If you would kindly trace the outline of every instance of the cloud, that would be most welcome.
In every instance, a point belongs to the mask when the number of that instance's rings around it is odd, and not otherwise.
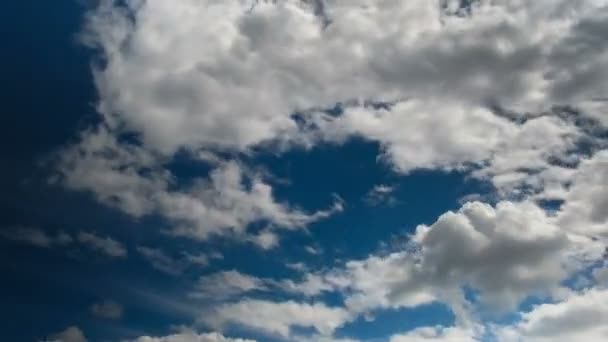
[[[207,239],[212,235],[225,235],[240,236],[246,233],[248,225],[254,222],[267,221],[274,229],[299,229],[343,210],[341,203],[337,201],[331,208],[315,212],[310,214],[276,201],[272,193],[272,187],[263,181],[260,176],[246,172],[242,166],[234,161],[225,162],[215,168],[207,178],[197,178],[192,186],[182,191],[169,190],[174,183],[171,174],[162,166],[162,159],[141,147],[130,144],[119,144],[116,138],[104,129],[82,134],[80,143],[70,146],[60,153],[58,164],[61,183],[72,189],[89,191],[101,202],[120,209],[136,218],[155,213],[160,215],[170,223],[174,234],[199,239]]]
[[[220,329],[225,328],[230,324],[237,324],[256,329],[286,338],[290,338],[293,327],[310,328],[323,335],[331,335],[334,330],[350,320],[351,316],[346,310],[338,307],[329,307],[321,303],[301,303],[293,301],[279,302],[251,299],[244,299],[235,303],[222,304],[203,314],[200,318],[201,322],[213,328]]]
[[[465,202],[460,209],[444,213],[434,223],[419,225],[406,246],[390,253],[378,253],[331,268],[305,274],[298,279],[266,279],[228,270],[201,277],[190,295],[213,302],[199,320],[213,329],[224,330],[234,323],[290,339],[299,338],[294,328],[307,328],[327,340],[344,323],[379,309],[414,307],[435,302],[447,304],[458,317],[455,327],[424,327],[393,336],[391,342],[469,340],[481,338],[470,322],[485,311],[512,312],[528,297],[560,302],[541,305],[522,315],[522,321],[499,331],[502,337],[529,341],[566,337],[590,340],[604,338],[605,326],[588,324],[605,312],[588,304],[605,301],[602,286],[572,294],[564,282],[602,259],[608,234],[607,154],[586,150],[584,142],[595,139],[580,121],[591,120],[596,127],[608,127],[606,116],[608,86],[607,1],[554,0],[524,1],[425,1],[235,1],[184,0],[177,3],[156,0],[120,2],[107,0],[88,13],[84,39],[95,48],[104,62],[93,66],[102,125],[81,134],[80,142],[61,151],[58,163],[61,183],[70,189],[90,192],[98,201],[136,217],[160,215],[173,235],[203,240],[219,235],[247,241],[267,250],[279,244],[278,229],[299,230],[344,210],[339,200],[331,208],[310,212],[276,199],[270,181],[236,160],[235,156],[323,144],[341,144],[355,137],[380,144],[382,159],[403,175],[420,169],[466,172],[468,176],[491,182],[496,191],[495,203]],[[139,245],[137,251],[157,269],[177,276],[193,264],[208,265],[208,255],[169,255],[161,250]],[[184,186],[167,167],[178,150],[211,167],[211,171]],[[35,231],[22,231],[14,239],[45,247],[56,245],[55,238]],[[305,296],[309,302],[263,300],[242,297],[275,292]],[[312,300],[327,291],[344,296],[344,307],[332,307]],[[109,254],[118,252],[98,237],[81,238],[77,240]],[[393,188],[379,185],[368,194],[371,202],[388,199]],[[537,200],[563,200],[561,207],[546,209]],[[248,230],[252,223],[268,227],[256,234]],[[317,256],[322,249],[307,245],[304,250]],[[188,339],[211,339],[212,335],[189,334]],[[593,271],[598,282],[604,278],[602,269]]]
[[[110,257],[123,258],[127,256],[127,250],[121,243],[109,237],[103,238],[89,232],[80,232],[74,237],[68,233],[60,231],[54,234],[45,231],[37,228],[21,227],[9,229],[3,232],[1,236],[14,241],[19,242],[42,248],[69,247],[83,246]]]
[[[37,228],[25,227],[14,227],[12,228],[7,228],[0,232],[1,237],[14,241],[31,245],[36,247],[49,248],[59,246],[59,247],[68,245],[73,242],[73,238],[69,234],[62,232],[58,232],[55,236]]]
[[[509,312],[530,296],[550,297],[562,292],[562,282],[577,272],[583,270],[602,258],[604,251],[604,244],[590,237],[571,233],[557,225],[556,217],[550,216],[542,209],[530,202],[517,202],[502,201],[493,206],[479,202],[466,203],[456,212],[447,212],[430,225],[420,225],[404,248],[387,254],[371,255],[367,259],[347,261],[344,266],[317,273],[310,273],[300,281],[286,280],[284,290],[310,295],[315,295],[322,292],[340,292],[345,298],[345,307],[353,314],[365,314],[377,309],[414,307],[438,301],[449,305],[460,320],[467,321],[476,309],[486,309],[497,312]],[[476,292],[476,299],[472,301],[465,298],[464,287]]]
[[[121,304],[111,300],[105,300],[105,301],[98,303],[93,304],[90,309],[91,313],[97,317],[105,319],[116,320],[122,318],[124,310],[123,306]]]
[[[286,279],[277,280],[275,279],[256,277],[233,270],[228,271],[223,271],[200,277],[191,294],[192,297],[205,299],[215,301],[219,301],[237,298],[242,295],[256,292],[261,293],[270,293],[279,291],[292,294],[298,294],[313,297],[325,292],[332,292],[336,289],[325,278],[317,274],[305,274],[300,280]]]
[[[481,341],[479,334],[475,329],[469,329],[457,327],[444,327],[438,326],[436,327],[425,327],[417,328],[405,334],[394,335],[390,338],[390,342],[466,342],[472,342]]]
[[[199,334],[191,332],[186,332],[163,337],[153,337],[143,336],[128,342],[256,342],[253,340],[237,338],[229,338],[217,333],[209,333]]]
[[[608,290],[590,289],[583,292],[573,294],[563,301],[556,303],[544,304],[536,306],[532,310],[521,315],[521,321],[513,326],[499,329],[497,336],[503,342],[518,341],[543,342],[553,341],[557,342],[578,340],[585,341],[602,341],[608,338],[608,305]]]
[[[605,266],[595,269],[594,269],[592,273],[593,277],[598,284],[599,286],[608,287],[608,265],[603,265]]]
[[[396,204],[397,200],[392,194],[395,190],[395,186],[383,185],[385,184],[380,184],[373,187],[368,193],[365,198],[365,202],[372,206],[377,206],[382,204],[386,204],[392,206]]]
[[[142,246],[137,246],[137,251],[156,269],[167,274],[176,276],[181,274],[188,266],[188,259],[177,259],[170,256],[166,254],[163,250],[159,249]]]
[[[264,230],[258,234],[251,237],[250,240],[255,245],[264,250],[268,250],[278,246],[279,242],[279,238],[277,234],[267,230]]]
[[[455,104],[447,106],[442,102],[436,103],[413,99],[398,102],[385,108],[375,108],[371,106],[355,106],[345,108],[343,114],[337,117],[324,115],[320,118],[313,117],[315,124],[319,127],[324,140],[340,142],[353,135],[380,142],[384,150],[384,158],[400,172],[407,173],[416,169],[455,169],[464,168],[467,164],[481,162],[489,158],[502,142],[514,135],[518,128],[516,124],[497,116],[488,109]]]
[[[199,278],[194,290],[190,295],[196,298],[202,298],[217,301],[228,299],[250,292],[264,290],[268,289],[268,281],[232,270],[230,271],[224,271],[205,276]]]
[[[466,203],[457,213],[446,213],[430,226],[420,226],[413,239],[419,244],[421,256],[421,268],[436,281],[449,284],[455,281],[457,286],[468,285],[479,291],[481,301],[489,305],[509,310],[515,308],[518,303],[529,295],[542,293],[551,289],[567,277],[571,268],[575,268],[569,255],[576,251],[576,241],[572,241],[568,236],[552,223],[543,210],[530,203],[499,202],[495,208],[478,202]]]
[[[268,141],[296,141],[310,143],[310,137],[301,137],[299,124],[292,114],[361,100],[376,102],[399,102],[389,111],[350,109],[337,122],[343,136],[360,135],[383,143],[393,162],[402,170],[420,167],[452,167],[486,158],[503,136],[508,127],[485,108],[490,104],[521,112],[539,112],[556,104],[580,105],[597,117],[596,99],[606,97],[606,78],[593,71],[606,69],[608,57],[602,40],[606,1],[571,2],[566,0],[534,2],[480,1],[468,8],[466,16],[456,15],[433,2],[402,3],[398,2],[336,1],[326,2],[290,0],[278,2],[229,1],[219,2],[182,1],[178,7],[157,0],[123,6],[106,1],[89,15],[85,41],[99,49],[107,62],[94,68],[100,97],[99,109],[111,127],[126,127],[142,134],[145,145],[169,154],[181,147],[206,147],[244,150]],[[420,128],[420,134],[397,134],[401,128],[415,133]],[[422,140],[428,145],[415,145]]]
[[[457,211],[444,213],[432,224],[418,226],[410,241],[399,250],[388,253],[372,255],[362,260],[352,260],[332,269],[306,273],[299,279],[285,279],[279,280],[255,277],[234,271],[218,273],[201,278],[199,292],[220,301],[206,312],[202,320],[212,328],[221,329],[231,323],[253,327],[286,337],[291,336],[293,326],[312,327],[323,336],[330,337],[335,328],[357,317],[385,309],[412,308],[435,302],[444,303],[455,313],[458,325],[454,327],[429,327],[394,336],[395,341],[422,340],[480,340],[476,317],[484,312],[505,313],[513,312],[526,299],[532,297],[560,301],[570,290],[564,288],[564,281],[589,268],[602,259],[605,251],[605,244],[592,237],[562,227],[559,214],[551,215],[532,202],[499,201],[495,206],[479,202],[467,202]],[[302,315],[291,314],[291,310],[305,304],[292,301],[280,302],[242,298],[242,295],[278,293],[297,294],[314,298],[323,293],[337,293],[344,298],[344,307],[305,308]],[[324,327],[303,313],[310,311],[320,310],[333,319],[333,328]],[[467,297],[464,289],[472,290],[474,297]],[[221,303],[221,301],[241,297],[235,302]],[[595,270],[600,280],[602,274],[600,269]],[[256,318],[250,318],[253,312],[257,313]]]
[[[577,169],[568,180],[568,186],[563,198],[565,202],[558,215],[559,224],[565,228],[572,231],[592,236],[600,237],[606,241],[608,237],[608,151],[602,151],[597,153],[590,158],[583,160]]]
[[[119,242],[109,237],[102,238],[98,236],[93,233],[84,232],[80,232],[77,237],[78,241],[83,244],[94,250],[101,252],[111,257],[115,257],[122,258],[127,256],[127,251],[125,247]]]
[[[50,342],[87,342],[87,339],[84,334],[78,327],[74,326],[70,326],[63,331],[52,336]]]

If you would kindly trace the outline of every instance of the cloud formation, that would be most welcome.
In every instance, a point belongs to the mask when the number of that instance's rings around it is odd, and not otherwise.
[[[106,0],[88,14],[83,39],[99,53],[103,62],[93,65],[101,125],[81,133],[79,142],[60,151],[57,162],[59,182],[70,189],[89,192],[98,201],[136,218],[159,215],[171,235],[206,242],[218,236],[247,241],[267,251],[280,245],[279,231],[299,230],[346,209],[338,199],[329,209],[306,210],[276,198],[271,180],[240,161],[260,150],[280,153],[295,148],[344,143],[355,137],[380,145],[380,159],[402,177],[419,170],[455,171],[492,185],[492,193],[447,212],[429,224],[420,224],[400,248],[314,270],[301,263],[299,278],[274,279],[225,270],[198,277],[189,297],[206,302],[196,323],[223,333],[236,324],[288,340],[332,340],[337,329],[361,317],[369,317],[379,310],[414,308],[433,303],[443,303],[457,316],[453,326],[421,327],[391,336],[390,341],[479,341],[488,333],[501,341],[604,340],[608,331],[601,321],[606,314],[606,301],[604,260],[608,233],[608,160],[606,138],[608,101],[608,2],[559,0],[400,1],[340,0],[115,1]],[[114,257],[126,256],[126,250],[114,240],[82,232],[75,238],[22,228],[7,237],[41,247],[68,245],[74,241]],[[193,265],[206,266],[210,257],[185,253],[175,257],[161,249],[141,246],[136,250],[158,270],[177,276]],[[183,185],[168,165],[179,152],[211,169]],[[530,298],[547,302],[520,314],[517,322],[501,326],[482,325],[484,314],[514,313]],[[135,341],[239,341],[216,334],[183,333],[165,337],[141,337]],[[392,187],[378,186],[369,193],[370,204],[391,198]],[[567,282],[589,271],[588,287],[576,289]],[[330,305],[322,300],[325,294],[338,295],[342,302]],[[308,254],[320,256],[319,248],[307,247]],[[263,223],[261,231],[249,228]]]

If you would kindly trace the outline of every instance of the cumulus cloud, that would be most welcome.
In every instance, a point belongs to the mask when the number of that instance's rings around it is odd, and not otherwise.
[[[551,341],[571,341],[575,340],[588,341],[602,341],[608,338],[608,301],[608,290],[591,289],[580,293],[575,293],[562,302],[538,305],[529,312],[523,313],[520,322],[514,326],[500,329],[497,335],[501,341],[509,342],[516,341],[546,342]]]
[[[590,158],[582,161],[581,164],[568,181],[569,183],[568,189],[563,198],[565,201],[563,208],[560,212],[558,217],[560,225],[570,230],[592,236],[600,237],[606,240],[608,237],[608,151],[601,151]]]
[[[325,336],[332,334],[334,330],[350,320],[350,314],[342,308],[327,306],[321,303],[301,303],[293,301],[279,302],[251,299],[244,299],[238,302],[223,304],[214,308],[209,312],[204,313],[200,318],[201,322],[214,328],[219,329],[225,328],[230,324],[238,324],[263,331],[286,338],[290,337],[294,327],[309,328]]]
[[[606,2],[539,1],[532,4],[521,1],[479,1],[464,7],[434,2],[304,1],[182,1],[177,5],[158,0],[122,2],[106,0],[88,14],[83,39],[102,55],[104,62],[93,67],[103,125],[81,135],[81,142],[61,152],[59,167],[63,183],[70,188],[92,192],[97,199],[136,217],[156,213],[165,218],[175,234],[206,240],[213,235],[242,236],[251,222],[266,221],[274,228],[298,229],[342,210],[339,203],[327,210],[308,213],[274,199],[272,188],[262,178],[245,172],[239,163],[222,161],[213,151],[247,152],[266,143],[295,144],[339,143],[356,136],[381,143],[384,159],[402,173],[422,168],[443,170],[481,168],[473,175],[491,180],[500,190],[526,185],[542,189],[549,174],[557,173],[548,162],[570,150],[581,132],[551,111],[554,105],[569,104],[602,122],[592,106],[607,88],[601,76],[587,82],[589,71],[608,65],[607,51],[592,42],[601,41]],[[174,190],[175,181],[164,165],[180,148],[192,152],[216,167],[208,177],[202,177],[186,189]],[[279,237],[270,230],[261,234],[244,238],[267,250],[277,245]],[[123,133],[134,133],[140,141],[136,144],[120,139]],[[588,54],[584,63],[571,47],[578,46]],[[526,176],[530,168],[544,176],[531,179]],[[340,108],[339,113],[324,112],[325,108]]]
[[[324,292],[340,292],[345,298],[345,306],[352,314],[364,314],[380,308],[415,307],[437,301],[447,303],[456,313],[459,319],[467,321],[474,307],[500,312],[508,312],[514,309],[525,299],[531,296],[550,297],[562,291],[562,282],[601,259],[604,252],[604,244],[590,237],[571,233],[556,224],[557,220],[531,202],[514,203],[505,201],[492,206],[479,202],[466,203],[460,210],[442,215],[432,224],[419,226],[409,242],[402,250],[383,255],[371,255],[366,259],[348,261],[344,267],[317,273],[309,273],[301,281],[283,280],[283,290],[310,295],[315,295]],[[475,290],[478,298],[473,302],[467,301],[463,292],[465,287]]]
[[[217,333],[207,333],[199,334],[192,332],[187,332],[161,337],[155,337],[143,336],[136,339],[124,342],[256,342],[253,340],[237,338],[229,338]]]
[[[586,129],[559,109],[567,105],[596,126],[607,126],[608,62],[608,2],[559,0],[399,1],[340,0],[220,1],[183,0],[177,3],[158,0],[120,2],[105,0],[88,14],[84,39],[100,53],[104,62],[94,66],[102,126],[82,134],[80,142],[61,151],[58,166],[62,185],[92,193],[97,200],[135,217],[157,214],[164,218],[172,234],[202,240],[216,235],[237,237],[269,250],[280,242],[276,229],[300,229],[343,210],[339,201],[331,208],[311,213],[276,199],[269,181],[238,162],[220,159],[221,151],[233,156],[260,148],[274,149],[330,143],[339,144],[357,137],[380,144],[382,159],[403,175],[419,169],[467,171],[473,177],[491,182],[497,190],[497,203],[467,202],[458,210],[445,213],[431,224],[418,226],[404,249],[350,261],[334,269],[311,272],[298,279],[272,280],[229,271],[202,276],[191,295],[214,301],[199,321],[221,332],[234,323],[294,340],[294,328],[307,328],[326,340],[345,323],[378,309],[414,307],[434,302],[447,303],[455,313],[459,325],[452,327],[425,327],[391,337],[391,341],[470,341],[481,338],[471,321],[472,312],[484,309],[508,313],[530,296],[555,301],[570,293],[563,301],[542,305],[521,316],[521,322],[499,329],[497,337],[526,341],[566,339],[601,340],[607,329],[592,319],[605,316],[604,307],[594,308],[589,304],[606,302],[601,287],[574,294],[564,289],[564,281],[602,259],[608,234],[608,163],[605,151],[582,157],[581,142],[590,138]],[[183,188],[166,166],[178,151],[187,151],[213,169]],[[137,251],[159,270],[178,275],[193,263],[208,264],[206,255],[173,257],[161,250],[140,246]],[[280,291],[314,297],[325,292],[339,292],[344,298],[344,307],[331,307],[320,302],[275,301],[247,298],[257,292]],[[219,334],[191,334],[157,338],[141,337],[140,341],[231,341]],[[54,237],[26,230],[14,239],[46,247],[56,244]],[[118,254],[99,239],[78,237],[78,241],[109,253]],[[373,200],[386,199],[392,189],[378,186],[368,196]],[[547,211],[535,200],[559,199],[564,205]],[[252,223],[263,223],[268,227],[254,235],[247,230]],[[593,274],[598,282],[605,276],[598,268]],[[137,136],[136,143],[123,138],[125,133]],[[465,288],[474,291],[474,300],[465,296]],[[307,247],[309,254],[319,255],[319,248]]]
[[[242,150],[269,140],[299,140],[299,124],[292,114],[354,101],[399,102],[388,111],[348,109],[330,132],[343,136],[360,135],[383,143],[393,162],[402,170],[418,167],[451,167],[485,158],[502,138],[509,138],[509,127],[485,108],[490,104],[525,112],[538,112],[555,104],[584,105],[606,96],[606,80],[593,70],[604,70],[608,60],[602,39],[602,23],[606,13],[605,2],[540,1],[533,4],[521,1],[479,1],[463,16],[433,2],[314,1],[183,1],[177,6],[157,1],[130,2],[124,7],[107,0],[89,15],[86,41],[98,48],[108,62],[95,69],[96,81],[100,94],[100,110],[111,127],[126,127],[141,133],[146,145],[168,153],[182,147],[217,147]],[[418,151],[411,147],[422,141],[429,145]],[[420,128],[428,128],[416,134],[397,134],[405,129],[413,133]],[[572,53],[584,49],[584,54]]]

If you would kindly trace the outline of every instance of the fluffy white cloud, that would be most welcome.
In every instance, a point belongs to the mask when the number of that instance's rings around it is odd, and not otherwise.
[[[161,337],[153,337],[143,336],[128,342],[256,342],[253,340],[237,338],[229,338],[217,333],[209,333],[199,334],[191,332],[187,332]]]
[[[573,175],[568,179],[568,183],[567,191],[563,198],[565,201],[564,205],[558,216],[559,224],[569,230],[591,236],[601,237],[605,240],[608,239],[608,151],[601,151],[590,158],[581,162],[581,164]]]
[[[437,282],[445,284],[468,285],[479,291],[481,301],[492,306],[510,309],[514,308],[522,299],[532,294],[541,294],[559,285],[578,264],[578,240],[574,240],[554,225],[543,210],[530,203],[499,202],[495,208],[478,202],[466,203],[457,213],[449,213],[442,215],[433,225],[419,227],[414,238],[420,248],[421,268]],[[591,240],[582,240],[592,245]]]
[[[86,40],[99,49],[105,61],[94,69],[100,101],[98,109],[107,128],[82,134],[82,141],[62,152],[60,166],[63,183],[73,189],[91,191],[98,200],[136,217],[158,213],[168,221],[174,234],[204,240],[213,235],[236,235],[267,250],[279,243],[275,228],[297,229],[342,210],[340,203],[327,210],[310,214],[274,199],[271,186],[237,162],[219,160],[214,151],[247,152],[254,147],[274,145],[341,143],[354,136],[380,143],[384,158],[403,174],[420,168],[449,170],[475,167],[474,177],[490,180],[504,197],[528,190],[538,198],[563,198],[564,206],[553,216],[528,200],[499,202],[494,206],[477,202],[465,203],[460,210],[442,215],[432,224],[419,226],[405,250],[348,262],[339,269],[308,274],[298,281],[261,279],[234,272],[223,272],[201,278],[194,296],[223,300],[254,291],[284,291],[314,296],[326,291],[342,292],[346,300],[344,309],[315,304],[248,299],[216,304],[200,321],[217,329],[236,323],[291,339],[293,327],[311,328],[324,337],[354,317],[381,308],[413,307],[436,301],[447,302],[461,320],[474,305],[510,311],[529,295],[550,296],[560,291],[565,279],[601,258],[608,229],[607,153],[599,153],[574,168],[555,165],[555,160],[577,163],[581,157],[570,154],[584,132],[551,107],[569,104],[597,120],[597,125],[606,124],[608,83],[607,2],[559,0],[479,0],[462,9],[453,1],[438,1],[352,0],[300,1],[129,0],[122,5],[106,0],[88,16]],[[583,306],[585,296],[604,299],[597,289],[539,308],[525,315],[521,324],[503,332],[536,339],[544,331],[536,317],[559,320],[551,311]],[[165,164],[181,148],[213,165],[213,172],[180,190]],[[473,340],[476,333],[468,328],[421,328],[392,338],[394,342],[416,340]],[[189,258],[175,259],[154,248],[139,247],[138,251],[164,272],[181,273]],[[258,235],[248,235],[247,226],[264,220],[269,226]],[[142,145],[118,141],[121,132],[137,133]],[[583,329],[591,340],[602,335],[603,330],[571,327],[573,336]],[[465,300],[463,286],[475,290],[479,303]],[[50,238],[27,238],[49,246]],[[340,113],[326,112],[337,105]]]
[[[400,102],[388,108],[352,107],[345,108],[344,114],[336,118],[326,115],[315,119],[315,124],[321,128],[324,139],[341,141],[352,135],[358,135],[381,143],[385,150],[385,158],[400,171],[405,172],[420,168],[438,169],[448,169],[461,168],[468,163],[481,162],[489,158],[492,152],[497,149],[499,144],[513,136],[517,130],[517,125],[503,118],[497,116],[488,109],[460,105],[456,103],[451,105],[414,99]]]
[[[512,327],[499,329],[497,335],[500,341],[508,342],[513,341],[547,342],[552,341],[558,342],[575,340],[596,342],[605,341],[608,337],[608,290],[591,289],[580,293],[575,293],[561,302],[536,306],[532,311],[522,314],[521,322]]]
[[[339,0],[319,2],[294,0],[270,1],[182,1],[177,5],[161,1],[130,1],[125,8],[106,1],[88,17],[87,41],[99,48],[108,62],[96,69],[96,80],[101,99],[100,110],[113,128],[123,125],[142,134],[146,145],[168,153],[182,146],[244,149],[268,140],[293,140],[299,128],[292,116],[294,112],[327,107],[359,99],[375,101],[403,101],[396,108],[381,116],[375,111],[354,110],[344,122],[343,135],[357,134],[382,141],[400,168],[459,165],[483,157],[500,139],[501,124],[484,106],[491,103],[523,111],[537,111],[553,104],[589,104],[606,96],[606,78],[594,70],[604,70],[608,60],[602,33],[605,1],[489,1],[477,1],[466,16],[456,16],[432,1],[399,2],[395,1]],[[418,138],[431,145],[407,159],[407,134],[398,135],[399,129],[415,132],[418,125],[437,128],[421,131],[437,139]]]
[[[387,256],[371,256],[365,260],[357,261],[349,261],[343,269],[333,271],[325,276],[326,282],[339,289],[346,295],[345,303],[351,312],[366,313],[378,308],[413,307],[435,301],[436,297],[433,291],[432,285],[423,278],[414,258],[406,253],[395,253]]]
[[[295,301],[278,302],[250,299],[244,299],[235,303],[222,304],[203,314],[200,318],[201,322],[216,329],[221,329],[233,324],[238,324],[287,338],[291,336],[292,327],[312,328],[317,332],[325,336],[330,335],[336,329],[351,319],[351,315],[344,308],[334,307],[329,307],[324,304],[318,303],[311,304],[294,302]]]
[[[96,250],[105,254],[111,257],[126,257],[127,251],[125,247],[119,242],[109,237],[102,238],[92,233],[86,232],[80,232],[77,237],[78,241],[92,249]]]
[[[604,252],[604,244],[590,237],[571,233],[556,224],[557,219],[530,202],[499,202],[495,207],[479,202],[466,203],[458,212],[448,212],[440,217],[432,224],[419,226],[408,245],[403,250],[384,255],[372,255],[366,259],[346,262],[345,267],[310,275],[300,282],[287,281],[288,287],[297,292],[312,294],[337,291],[344,295],[346,308],[353,314],[364,314],[380,308],[414,307],[437,301],[446,303],[456,312],[458,319],[466,321],[475,305],[495,311],[508,311],[514,309],[521,301],[530,296],[553,296],[562,292],[562,282],[578,271],[582,270],[601,258]],[[478,293],[478,299],[473,303],[466,301],[463,290],[466,286]]]

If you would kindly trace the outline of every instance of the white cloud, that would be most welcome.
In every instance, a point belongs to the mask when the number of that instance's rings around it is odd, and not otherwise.
[[[536,118],[532,118],[521,124],[509,138],[503,139],[493,151],[493,156],[489,159],[486,165],[472,174],[476,177],[490,179],[501,195],[506,196],[514,194],[519,196],[518,191],[526,191],[533,194],[539,192],[548,192],[552,187],[559,186],[560,182],[568,177],[568,169],[550,164],[551,160],[566,160],[573,157],[572,151],[576,149],[576,143],[584,134],[570,122],[550,115]]]
[[[123,125],[142,134],[146,145],[169,153],[180,147],[213,147],[243,149],[271,140],[298,140],[298,126],[291,116],[295,111],[329,107],[354,100],[401,101],[396,108],[380,115],[382,111],[349,109],[345,118],[336,120],[343,124],[342,135],[361,135],[383,143],[393,162],[402,170],[420,167],[452,167],[486,158],[504,135],[507,125],[483,108],[487,103],[497,103],[508,109],[537,112],[554,104],[590,104],[594,98],[606,97],[607,84],[601,72],[608,63],[608,56],[602,40],[603,19],[607,12],[604,1],[573,2],[569,1],[478,1],[467,17],[449,15],[436,2],[354,1],[325,1],[321,17],[318,2],[293,0],[255,2],[251,1],[181,1],[178,6],[156,0],[128,3],[127,8],[115,6],[107,0],[89,16],[87,38],[106,56],[107,64],[94,70],[101,101],[99,108],[112,128]]]
[[[50,342],[87,342],[87,339],[81,329],[75,326],[70,326],[63,331],[52,336]]]
[[[208,179],[198,178],[191,187],[182,191],[171,191],[170,186],[173,182],[171,174],[161,165],[163,160],[141,147],[128,144],[118,144],[117,139],[102,128],[97,131],[83,134],[81,142],[64,150],[60,157],[59,166],[63,184],[73,189],[89,191],[101,202],[118,208],[135,217],[154,213],[158,213],[171,223],[173,233],[198,239],[207,239],[211,235],[241,235],[246,233],[247,226],[252,222],[266,221],[272,224],[272,228],[298,229],[343,210],[342,205],[338,200],[331,208],[310,214],[276,201],[272,193],[272,187],[264,182],[259,175],[247,174],[242,166],[235,162],[225,162],[212,171]],[[263,242],[268,243],[267,237]]]
[[[573,294],[562,302],[538,305],[530,311],[522,314],[521,321],[514,326],[498,329],[497,335],[500,341],[508,342],[513,341],[548,342],[575,341],[575,340],[595,342],[605,341],[608,337],[608,290],[591,289],[580,293]]]
[[[295,301],[278,302],[250,299],[244,299],[235,303],[222,304],[203,314],[200,318],[201,322],[215,329],[223,329],[233,323],[260,330],[287,338],[291,336],[293,327],[313,328],[317,332],[325,336],[332,334],[334,330],[350,320],[350,314],[342,308],[336,307],[329,307],[324,304],[318,303],[311,304],[294,302]]]
[[[336,291],[344,294],[346,309],[355,314],[364,314],[383,308],[415,307],[437,301],[447,304],[456,314],[458,319],[467,322],[477,307],[498,312],[509,312],[530,296],[550,297],[563,292],[562,282],[577,272],[588,267],[601,258],[604,252],[604,244],[584,235],[573,234],[559,227],[555,218],[530,202],[517,203],[504,201],[493,207],[479,202],[466,203],[459,211],[445,213],[429,226],[421,225],[403,250],[384,255],[370,255],[367,259],[348,261],[344,267],[318,273],[310,273],[301,281],[283,281],[292,291],[312,295],[325,291],[330,292]],[[479,298],[474,302],[467,301],[463,291],[464,286],[475,290]]]
[[[92,233],[86,232],[80,232],[77,237],[78,241],[83,244],[90,248],[103,253],[111,257],[127,257],[127,251],[123,245],[117,241],[109,237],[102,238]]]
[[[309,274],[304,275],[303,279],[296,281],[289,279],[285,279],[277,283],[277,286],[283,290],[289,292],[302,294],[306,296],[315,296],[320,294],[324,292],[333,292],[335,288],[323,277],[317,274]]]
[[[378,308],[388,308],[413,307],[435,301],[436,297],[430,283],[426,282],[414,261],[407,253],[396,253],[386,256],[377,256],[373,255],[364,260],[358,261],[349,261],[344,268],[335,270],[326,275],[326,281],[337,289],[341,289],[346,297],[345,303],[349,311],[360,314],[369,312]]]
[[[253,291],[266,290],[268,286],[267,282],[268,281],[232,270],[230,271],[224,271],[205,276],[200,277],[191,296],[201,298],[219,301],[227,299]]]
[[[437,103],[413,99],[399,102],[389,108],[351,107],[346,108],[344,114],[336,118],[325,116],[322,121],[316,118],[316,124],[320,127],[325,139],[340,141],[352,135],[358,135],[382,144],[385,151],[385,158],[401,172],[409,172],[418,168],[436,169],[449,169],[462,168],[469,163],[481,162],[489,158],[502,142],[513,136],[518,129],[515,124],[496,115],[487,109],[455,104],[447,105],[441,102]]]
[[[277,234],[272,232],[268,230],[265,230],[253,236],[249,239],[252,243],[264,250],[268,250],[278,246],[279,242],[279,238]]]
[[[386,204],[390,206],[397,204],[397,199],[393,195],[394,190],[395,192],[395,187],[383,184],[378,184],[371,189],[368,193],[365,198],[366,203],[373,206],[377,206],[382,204]]]
[[[599,286],[606,287],[608,288],[608,265],[605,265],[602,267],[594,269],[592,273],[593,277],[598,284]]]
[[[582,161],[575,173],[568,179],[569,185],[566,193],[563,197],[565,201],[564,205],[558,216],[559,224],[569,230],[591,236],[601,237],[605,240],[608,239],[608,151],[601,151],[590,158]]]
[[[482,302],[498,308],[514,309],[521,300],[532,294],[541,294],[557,286],[566,278],[577,259],[572,260],[571,254],[576,251],[576,242],[552,223],[543,210],[530,203],[522,203],[500,202],[495,208],[478,202],[466,203],[457,213],[446,213],[430,226],[420,226],[413,239],[420,245],[421,268],[432,276],[435,282],[448,284],[452,283],[457,286],[468,285],[479,291]]]
[[[111,300],[106,300],[99,303],[93,304],[90,309],[93,314],[97,317],[101,318],[114,320],[122,318],[124,310],[123,306],[121,304]]]
[[[478,332],[471,328],[451,327],[444,327],[439,326],[435,327],[425,327],[417,328],[407,333],[403,334],[394,335],[390,338],[390,342],[474,342],[481,341]]]
[[[229,271],[200,278],[197,296],[222,300],[251,292],[277,290],[314,296],[326,291],[341,292],[345,298],[344,309],[318,303],[278,302],[250,299],[216,305],[200,321],[218,329],[236,323],[291,339],[293,327],[311,328],[325,337],[355,316],[383,308],[413,307],[437,301],[447,303],[463,321],[477,304],[495,310],[511,310],[531,294],[556,300],[565,280],[601,257],[608,232],[608,169],[605,151],[581,162],[578,168],[556,166],[553,158],[577,163],[581,157],[572,151],[583,130],[551,109],[555,105],[571,105],[604,125],[608,85],[607,2],[558,0],[479,0],[467,10],[454,8],[455,0],[442,9],[436,1],[300,0],[260,1],[128,1],[122,7],[108,0],[90,13],[86,39],[100,49],[106,62],[94,68],[100,101],[98,107],[106,128],[82,134],[82,142],[62,152],[60,168],[64,184],[73,189],[89,191],[101,202],[118,208],[135,217],[160,213],[175,234],[203,240],[215,235],[236,236],[268,250],[279,243],[275,229],[299,229],[342,210],[341,204],[312,214],[277,200],[266,180],[234,161],[222,161],[215,151],[248,152],[254,147],[288,147],[294,144],[342,143],[354,136],[380,143],[384,159],[402,174],[418,169],[475,169],[471,176],[492,181],[502,200],[494,205],[471,201],[455,212],[447,212],[430,225],[420,225],[404,250],[347,262],[344,267],[305,275],[301,280],[273,281]],[[555,304],[545,304],[522,316],[522,323],[502,332],[524,340],[550,339],[554,330],[566,336],[590,340],[605,336],[604,326],[587,327],[576,319],[565,322],[571,309],[581,317],[604,316],[603,308],[590,309],[588,302],[605,300],[602,290],[592,289]],[[176,181],[164,165],[181,148],[214,166],[212,172],[185,189],[175,190]],[[426,327],[393,337],[393,342],[414,341],[474,340],[476,332],[460,327]],[[190,262],[208,263],[205,258],[174,258],[159,250],[139,246],[138,251],[162,271],[179,275]],[[554,216],[535,205],[531,199],[556,197],[566,202]],[[53,245],[52,238],[30,232],[18,239],[43,246]],[[117,142],[121,132],[133,132],[142,138],[141,145]],[[270,227],[257,235],[248,235],[248,225],[263,221]],[[462,287],[475,289],[479,303],[466,301]],[[509,201],[522,190],[534,195],[519,202]],[[343,112],[332,116],[322,110],[338,105]],[[307,247],[309,254],[319,254],[319,248]]]
[[[163,337],[153,337],[143,336],[128,342],[256,342],[253,340],[237,338],[229,338],[217,333],[209,333],[199,334],[192,332],[186,332]]]

